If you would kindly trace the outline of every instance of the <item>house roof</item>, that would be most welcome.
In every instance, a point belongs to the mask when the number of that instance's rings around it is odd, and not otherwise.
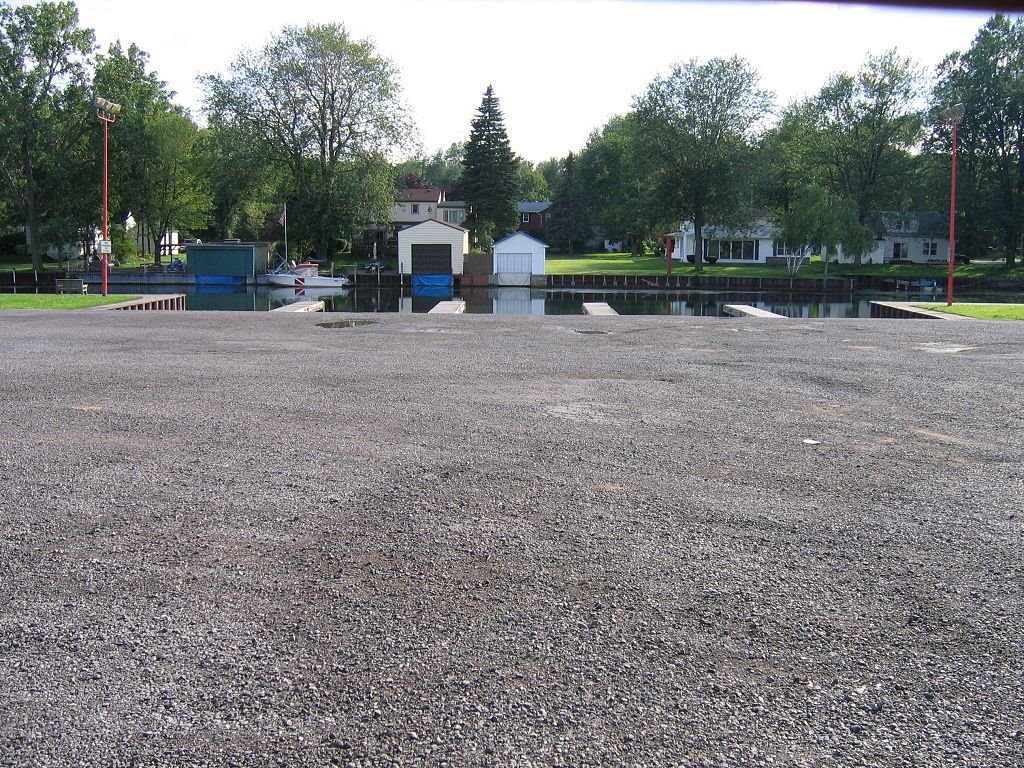
[[[438,203],[444,200],[444,194],[442,189],[434,187],[422,188],[406,189],[400,190],[399,196],[400,202],[429,202]]]
[[[442,200],[438,205],[439,207],[454,208],[462,208],[466,207],[466,201],[450,200]]]
[[[461,232],[468,232],[468,230],[462,227],[445,222],[434,219],[428,219],[399,230],[399,234],[421,226],[430,225],[438,225],[451,228]]]
[[[521,214],[524,213],[537,213],[542,212],[551,206],[551,201],[521,201],[517,203],[517,212]]]
[[[520,237],[529,239],[541,245],[546,248],[550,247],[549,244],[542,241],[524,232],[519,231],[505,237],[493,243],[494,247],[498,245],[514,238]]]
[[[948,238],[949,228],[949,219],[948,215],[933,211],[895,211],[883,212],[870,216],[866,222],[875,234],[880,236],[891,235],[914,237],[941,237]],[[886,219],[891,223],[895,220],[912,221],[916,222],[916,228],[907,230],[899,229],[891,229],[886,226]]]

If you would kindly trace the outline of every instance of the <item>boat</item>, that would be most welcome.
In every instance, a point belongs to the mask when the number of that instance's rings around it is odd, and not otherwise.
[[[346,286],[350,284],[349,278],[342,276],[332,277],[319,275],[319,265],[308,262],[298,264],[292,268],[284,271],[268,273],[267,278],[270,285],[281,287],[320,288],[337,288]]]

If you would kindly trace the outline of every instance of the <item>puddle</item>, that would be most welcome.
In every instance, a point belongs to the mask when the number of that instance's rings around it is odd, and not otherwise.
[[[610,331],[598,330],[590,330],[576,329],[575,333],[587,335],[610,335]]]
[[[372,320],[343,320],[333,322],[321,323],[317,324],[318,327],[327,328],[350,328],[376,324],[380,321]]]

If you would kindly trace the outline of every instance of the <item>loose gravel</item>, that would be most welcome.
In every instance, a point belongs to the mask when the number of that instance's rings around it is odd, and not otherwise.
[[[997,322],[366,315],[362,327],[319,327],[347,316],[93,311],[0,313],[0,766],[914,766],[1021,766],[1024,762],[1022,373],[1024,328]]]

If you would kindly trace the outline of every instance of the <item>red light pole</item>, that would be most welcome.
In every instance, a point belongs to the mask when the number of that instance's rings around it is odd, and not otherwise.
[[[956,184],[956,162],[957,140],[957,129],[964,116],[965,106],[961,103],[944,110],[943,117],[952,125],[951,176],[950,211],[949,232],[949,252],[947,290],[947,306],[951,306],[953,302],[953,279],[955,259],[955,220],[956,206],[955,202]]]
[[[108,262],[111,251],[108,228],[108,133],[109,125],[114,122],[121,109],[120,105],[100,97],[96,97],[95,104],[97,116],[103,124],[103,231],[100,245],[102,276],[102,295],[108,295]]]

